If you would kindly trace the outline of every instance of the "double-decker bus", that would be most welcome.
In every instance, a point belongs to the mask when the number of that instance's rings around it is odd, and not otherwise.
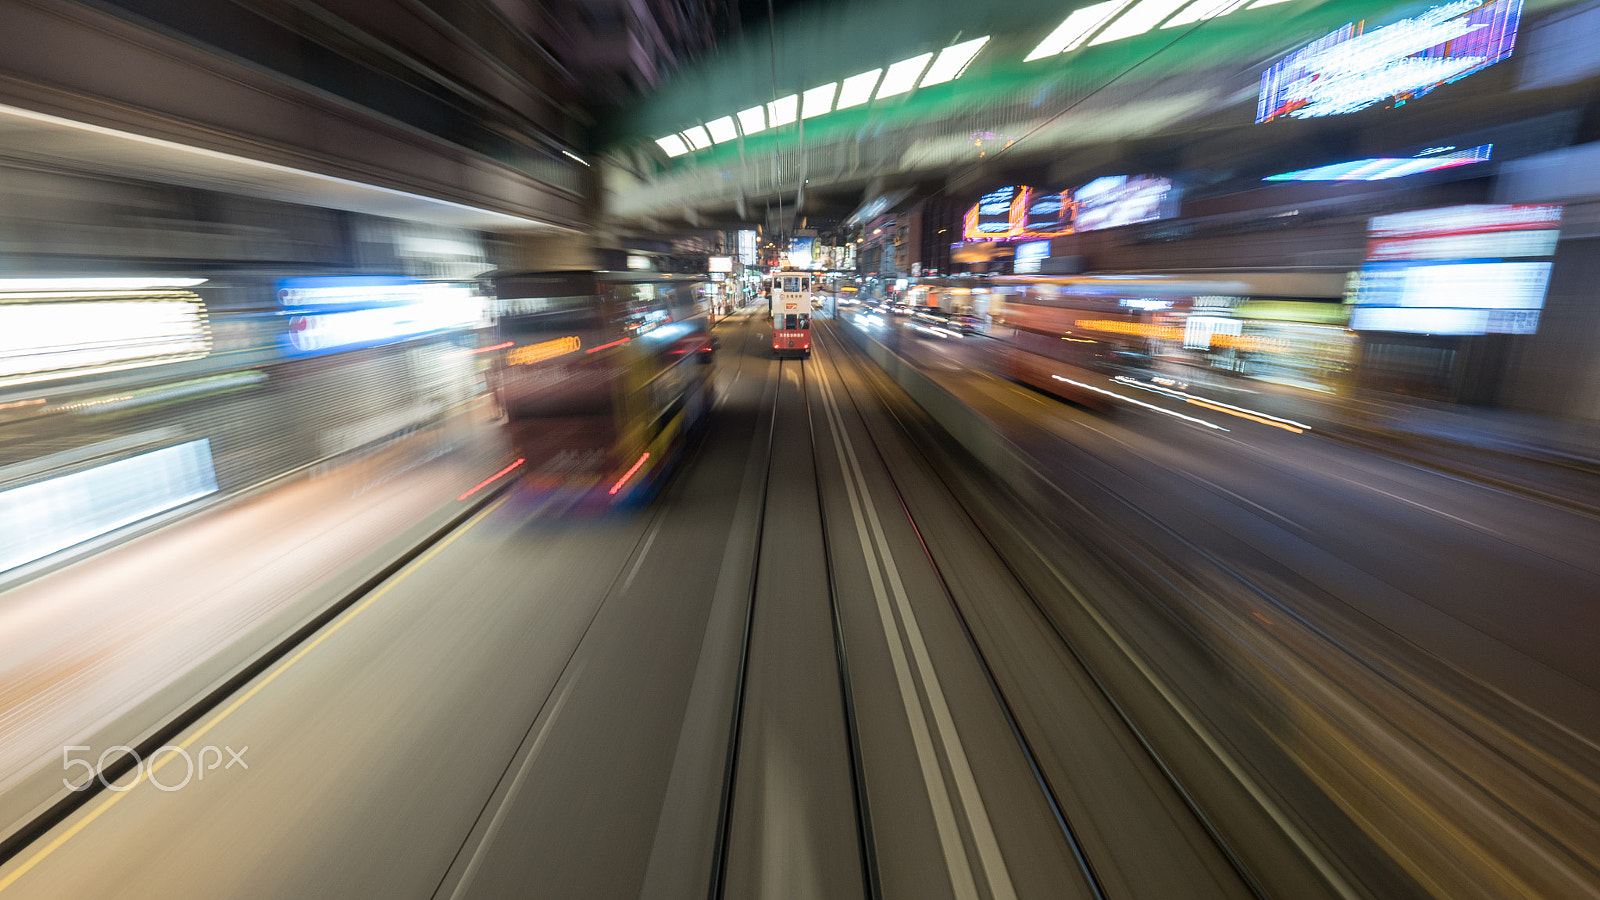
[[[997,326],[992,335],[1001,341],[1004,375],[1082,405],[1106,410],[1113,398],[1104,390],[1109,377],[1148,377],[1158,357],[1191,365],[1208,357],[1257,368],[1271,367],[1282,376],[1310,367],[1300,356],[1336,357],[1344,343],[1337,325],[1303,325],[1293,332],[1271,329],[1272,323],[1249,319],[1250,308],[1264,298],[1280,307],[1302,307],[1291,315],[1311,322],[1330,309],[1337,313],[1343,277],[1340,273],[1237,272],[1208,274],[1087,276],[992,276],[979,287]]]
[[[776,356],[809,357],[811,349],[812,277],[810,272],[783,270],[773,277],[772,304],[773,328],[773,351]]]
[[[513,447],[522,460],[523,480],[537,489],[562,492],[580,505],[608,505],[649,497],[710,405],[712,343],[702,277],[645,273],[573,272],[502,273],[494,276],[495,352],[489,383],[507,420]]]

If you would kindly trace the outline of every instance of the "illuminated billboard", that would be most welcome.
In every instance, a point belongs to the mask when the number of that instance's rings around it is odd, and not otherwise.
[[[1492,157],[1493,144],[1484,144],[1465,150],[1408,158],[1367,158],[1267,176],[1263,181],[1372,181],[1396,178],[1487,161]]]
[[[737,243],[738,257],[741,264],[748,267],[752,267],[758,264],[757,255],[757,234],[755,230],[739,230],[737,234]]]
[[[1562,207],[1538,205],[1471,205],[1376,216],[1369,223],[1368,261],[1361,271],[1349,326],[1356,330],[1455,335],[1494,334],[1533,334],[1537,329],[1559,233]]]
[[[1038,273],[1041,267],[1041,262],[1050,256],[1050,241],[1046,240],[1017,244],[1014,256],[1013,272],[1017,274]]]
[[[964,237],[968,240],[982,241],[1005,240],[1015,236],[1021,228],[1029,190],[1023,187],[1007,186],[987,193],[968,211],[965,218]]]
[[[1051,237],[1069,234],[1074,230],[1074,206],[1071,191],[1064,191],[1057,193],[1034,193],[1028,198],[1023,229],[1025,236]]]
[[[1256,121],[1261,124],[1280,117],[1307,118],[1349,113],[1384,103],[1397,106],[1510,57],[1513,51],[1523,0],[1458,0],[1431,8],[1416,16],[1367,32],[1364,22],[1349,24],[1292,53],[1262,73]]]
[[[1077,231],[1089,231],[1133,224],[1162,218],[1166,213],[1165,207],[1173,191],[1172,182],[1168,179],[1150,175],[1140,176],[1121,175],[1098,178],[1073,191],[1073,198],[1077,206],[1075,225]]]
[[[812,237],[791,238],[789,251],[787,255],[789,267],[801,269],[809,269],[813,267],[813,254],[816,243],[816,239]]]
[[[433,334],[478,327],[487,323],[488,303],[470,285],[422,281],[401,277],[332,276],[280,279],[276,293],[287,319],[287,328],[279,343],[286,354],[295,358],[395,343]]]
[[[1040,193],[1027,186],[1008,186],[985,194],[964,216],[963,238],[968,241],[1004,241],[1054,237],[1073,233],[1075,205],[1070,191]]]
[[[0,294],[0,386],[103,373],[202,358],[211,351],[212,338],[205,307],[200,297],[186,290],[110,291],[42,291]]]

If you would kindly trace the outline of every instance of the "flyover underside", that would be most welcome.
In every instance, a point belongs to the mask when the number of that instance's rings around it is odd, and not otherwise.
[[[1226,97],[1220,74],[1210,79],[1171,79],[1128,86],[1084,85],[1065,103],[1042,103],[1039,94],[1020,90],[946,111],[937,118],[909,121],[890,126],[870,120],[856,131],[791,129],[788,133],[718,153],[702,162],[651,175],[632,167],[612,167],[606,171],[603,207],[610,218],[625,222],[687,218],[756,218],[755,209],[781,200],[804,211],[817,208],[817,194],[853,198],[875,181],[932,181],[955,190],[983,179],[994,169],[996,153],[1026,137],[1026,144],[1007,154],[1007,165],[1042,165],[1089,147],[1149,137],[1210,115]]]

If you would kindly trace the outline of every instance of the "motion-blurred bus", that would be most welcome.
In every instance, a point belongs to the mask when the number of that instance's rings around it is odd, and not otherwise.
[[[1226,272],[1217,274],[1088,276],[991,276],[973,291],[985,292],[988,310],[997,326],[991,334],[1002,342],[1003,375],[1081,405],[1105,410],[1114,400],[1104,389],[1108,376],[1149,377],[1160,359],[1168,368],[1201,369],[1311,385],[1343,366],[1338,357],[1349,355],[1350,337],[1342,325],[1343,273]]]
[[[777,356],[809,357],[811,349],[812,276],[809,272],[784,270],[774,277],[772,309],[773,317],[773,352]]]
[[[651,273],[581,272],[506,273],[495,276],[495,358],[489,384],[506,417],[525,482],[540,490],[562,492],[581,505],[610,505],[649,497],[709,407],[712,340],[701,277]]]

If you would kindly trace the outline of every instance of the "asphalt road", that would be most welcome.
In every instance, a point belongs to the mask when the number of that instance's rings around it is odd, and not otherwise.
[[[809,362],[767,359],[764,326],[753,320],[725,325],[716,422],[671,486],[647,511],[601,519],[552,518],[516,491],[485,509],[175,741],[195,760],[210,746],[239,764],[193,776],[179,753],[93,802],[0,870],[0,891],[13,896],[222,897],[701,897],[715,878],[729,897],[1090,897],[1098,886],[1118,896],[1246,897],[1242,881],[1171,786],[1021,598],[1022,588],[997,560],[958,535],[950,508],[922,534],[900,501],[936,509],[941,488],[887,428],[857,362],[827,345]],[[954,605],[1006,598],[974,627],[1016,644],[1001,667],[987,671]],[[1032,736],[1018,742],[999,695],[1023,679],[1051,685],[1043,706],[1012,711]]]
[[[1592,896],[1600,884],[1600,667],[1589,640],[1600,620],[1599,519],[1571,505],[1365,450],[1311,430],[1299,432],[1107,379],[1101,386],[1146,403],[1122,403],[1109,414],[1090,412],[994,377],[997,342],[926,339],[878,327],[888,344],[994,423],[1037,465],[1056,524],[1142,584],[1169,621],[1159,626],[1124,604],[1099,604],[1125,635],[1178,623],[1205,662],[1184,666],[1171,639],[1151,639],[1140,656],[1168,667],[1167,683],[1179,686],[1280,792],[1283,806],[1311,809],[1331,798],[1337,808],[1305,817],[1307,832],[1325,831],[1336,856],[1369,840],[1387,846],[1356,851],[1352,883],[1384,882],[1376,861],[1392,860],[1440,896]],[[1239,386],[1188,389],[1205,400],[1296,417],[1284,397]]]
[[[925,363],[1032,456],[1048,492],[1020,505],[948,445],[835,327],[819,326],[811,360],[773,361],[761,318],[723,323],[714,422],[649,509],[594,520],[554,516],[517,490],[494,502],[210,714],[176,742],[194,759],[218,761],[198,779],[178,753],[87,806],[0,869],[0,892],[20,897],[706,897],[821,898],[1582,896],[1590,887],[1595,664],[1581,646],[1592,625],[1594,522],[1306,435],[1243,420],[1214,430],[1147,408],[1093,415],[931,356]]]

